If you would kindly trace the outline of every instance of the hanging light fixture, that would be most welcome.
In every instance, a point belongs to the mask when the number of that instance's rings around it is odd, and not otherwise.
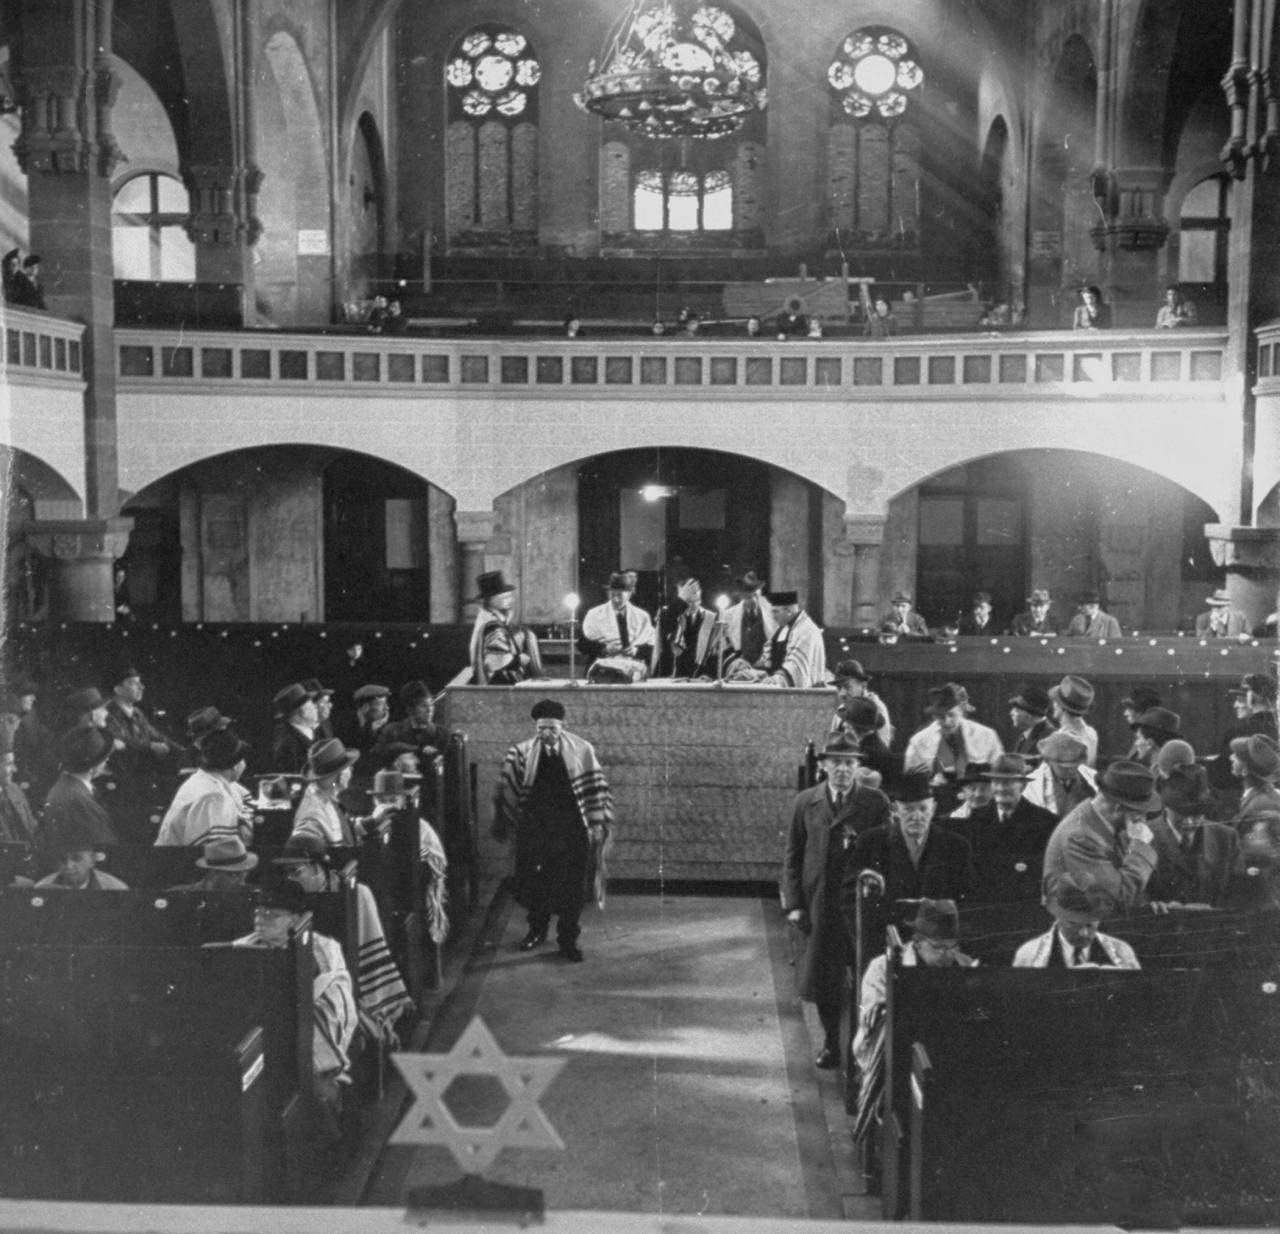
[[[591,61],[582,91],[573,97],[580,108],[608,120],[621,122],[638,135],[655,138],[717,138],[736,132],[751,113],[766,107],[762,63],[746,45],[732,16],[722,8],[692,0],[633,0],[599,63]]]

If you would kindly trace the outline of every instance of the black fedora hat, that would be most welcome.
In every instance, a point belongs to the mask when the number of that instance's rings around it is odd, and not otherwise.
[[[958,706],[967,714],[976,710],[970,702],[966,688],[958,683],[949,682],[942,686],[930,688],[927,692],[927,703],[924,712],[940,717]]]
[[[1193,764],[1175,769],[1171,774],[1157,780],[1159,796],[1165,807],[1184,816],[1193,816],[1202,814],[1214,803],[1214,798],[1208,782],[1208,773],[1204,767]]]
[[[873,701],[863,696],[845,702],[837,709],[842,716],[845,723],[859,729],[877,730],[885,726],[885,717]]]
[[[1164,707],[1152,707],[1139,714],[1131,724],[1131,728],[1147,735],[1168,739],[1181,736],[1180,715]]]
[[[862,752],[858,744],[844,733],[838,732],[830,736],[824,748],[818,755],[819,760],[857,759],[862,757]]]
[[[1051,703],[1048,692],[1041,687],[1029,684],[1008,700],[1008,706],[1017,707],[1033,715],[1044,717],[1049,713]]]
[[[924,771],[903,772],[893,780],[887,790],[887,794],[892,800],[902,803],[919,802],[934,799],[929,773]]]
[[[97,727],[78,727],[67,731],[60,740],[59,755],[61,766],[74,773],[85,772],[101,763],[113,749],[113,740]]]
[[[1121,699],[1121,707],[1131,709],[1136,713],[1140,713],[1152,708],[1163,706],[1163,698],[1159,691],[1152,686],[1141,684],[1133,687],[1128,695]]]
[[[313,744],[308,751],[305,778],[310,781],[320,780],[339,772],[355,763],[360,756],[360,750],[348,750],[338,738],[330,738]]]
[[[1121,804],[1153,814],[1162,809],[1162,803],[1155,789],[1155,778],[1153,773],[1142,764],[1127,760],[1118,760],[1109,764],[1097,779],[1098,790],[1111,799]]]
[[[915,936],[939,941],[956,942],[959,938],[959,917],[957,905],[954,900],[947,899],[939,900],[924,898],[919,901],[915,918],[907,924]]]
[[[80,715],[106,705],[106,700],[96,687],[88,687],[71,692],[66,699],[66,708],[69,713]]]
[[[188,735],[192,741],[198,744],[215,732],[224,730],[234,723],[233,719],[222,714],[217,707],[209,705],[192,712],[187,718],[186,723]]]
[[[833,669],[833,677],[837,683],[844,681],[854,680],[866,683],[871,679],[871,675],[867,673],[860,661],[850,658],[839,661]]]
[[[622,572],[612,572],[606,584],[606,590],[611,591],[630,591],[630,586],[629,581],[626,574]]]
[[[277,717],[288,717],[313,696],[300,682],[293,682],[277,692],[272,701],[273,709],[273,715]]]
[[[478,595],[472,599],[478,601],[483,601],[499,595],[515,591],[515,585],[506,580],[502,570],[481,573],[477,578]]]

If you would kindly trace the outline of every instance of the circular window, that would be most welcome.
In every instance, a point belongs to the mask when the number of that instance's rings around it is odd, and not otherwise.
[[[514,31],[494,27],[471,32],[462,39],[446,66],[445,74],[453,108],[470,118],[501,116],[510,119],[528,113],[531,101],[529,91],[540,82],[541,65],[529,52],[529,45],[524,36]]]
[[[828,80],[845,113],[858,119],[875,115],[889,120],[906,113],[910,96],[923,85],[924,74],[907,39],[895,31],[878,26],[857,30],[842,41],[839,54],[828,67]]]

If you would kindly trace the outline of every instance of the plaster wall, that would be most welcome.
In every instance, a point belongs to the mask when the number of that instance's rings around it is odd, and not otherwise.
[[[576,466],[564,466],[538,476],[497,498],[495,505],[495,529],[485,553],[486,570],[501,569],[517,586],[519,612],[523,620],[537,622],[561,622],[568,619],[563,599],[571,591],[592,595],[578,576],[578,482]],[[474,579],[463,579],[465,594],[474,595]]]

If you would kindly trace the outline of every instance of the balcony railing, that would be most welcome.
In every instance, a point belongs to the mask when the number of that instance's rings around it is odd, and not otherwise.
[[[4,328],[4,353],[6,374],[10,380],[71,380],[78,385],[83,381],[82,360],[82,340],[85,328],[82,324],[40,313],[18,309],[5,305],[0,313]]]
[[[120,383],[135,388],[309,389],[401,395],[410,389],[491,396],[495,390],[555,392],[571,386],[577,395],[653,397],[663,388],[678,390],[681,397],[721,397],[730,389],[740,396],[884,399],[1024,398],[1052,387],[1057,394],[1122,396],[1221,380],[1226,336],[1220,331],[1052,332],[899,337],[891,340],[799,340],[792,342],[745,338],[437,338],[136,330],[116,330]]]

